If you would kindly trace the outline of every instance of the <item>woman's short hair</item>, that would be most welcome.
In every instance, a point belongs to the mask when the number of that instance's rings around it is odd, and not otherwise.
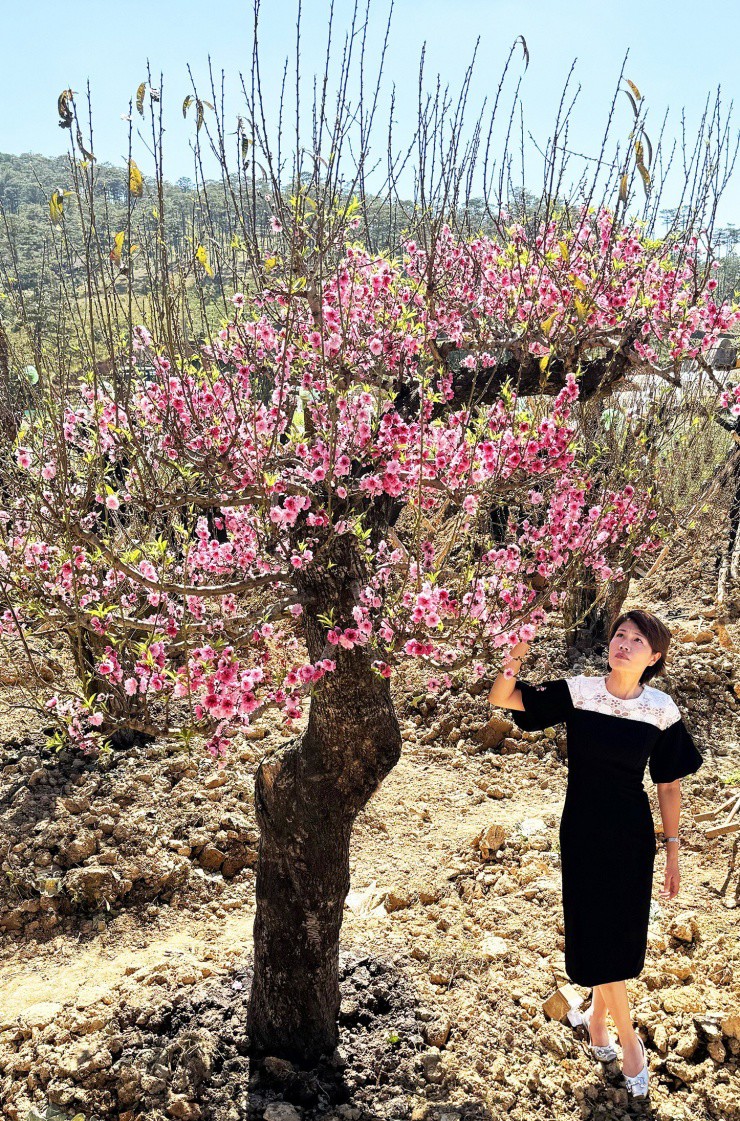
[[[646,682],[664,670],[671,639],[671,632],[653,613],[640,609],[632,609],[620,615],[611,626],[609,637],[610,644],[619,626],[628,619],[637,627],[647,640],[653,653],[660,651],[661,657],[652,665],[646,667],[641,674],[640,683]]]

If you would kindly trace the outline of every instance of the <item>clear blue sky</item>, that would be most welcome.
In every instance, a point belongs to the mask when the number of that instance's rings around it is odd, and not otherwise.
[[[522,33],[532,58],[522,86],[526,125],[542,145],[550,134],[562,85],[574,59],[580,89],[569,146],[596,155],[625,50],[630,49],[625,73],[639,86],[649,106],[648,131],[657,135],[664,113],[669,109],[668,133],[680,136],[681,109],[685,108],[689,136],[698,123],[706,96],[720,85],[726,110],[740,89],[737,46],[740,41],[740,3],[700,5],[683,0],[625,0],[621,3],[573,0],[396,0],[386,74],[386,91],[395,83],[397,136],[409,136],[414,123],[419,52],[426,40],[429,84],[438,71],[454,90],[459,84],[478,36],[482,39],[471,94],[472,107],[493,96],[511,42]],[[0,125],[0,151],[57,155],[65,151],[68,134],[57,127],[56,98],[65,86],[83,92],[89,78],[95,114],[95,151],[98,158],[123,165],[127,125],[121,120],[150,60],[154,74],[164,72],[168,137],[166,174],[172,179],[193,174],[189,142],[195,123],[183,120],[180,106],[190,87],[186,64],[190,63],[199,87],[205,89],[207,57],[225,72],[233,121],[239,109],[239,71],[249,71],[252,40],[252,0],[222,0],[211,5],[200,0],[132,0],[114,5],[105,0],[75,0],[67,5],[49,0],[2,5],[4,111]],[[263,0],[261,59],[267,88],[276,96],[285,56],[294,52],[296,0]],[[303,65],[307,93],[312,72],[322,69],[329,0],[303,0]],[[740,165],[724,197],[719,222],[740,224]],[[388,0],[374,0],[371,63],[384,26]],[[632,111],[621,94],[612,139],[627,139]],[[337,31],[347,26],[351,10],[350,0],[335,0]],[[152,165],[140,142],[135,155],[146,173]],[[740,106],[733,113],[733,138],[740,124]],[[376,139],[383,149],[383,128]]]

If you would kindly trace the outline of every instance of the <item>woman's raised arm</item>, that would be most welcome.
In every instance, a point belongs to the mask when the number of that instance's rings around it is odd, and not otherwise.
[[[529,652],[529,644],[525,641],[516,645],[504,661],[504,670],[510,667],[513,672],[512,676],[506,676],[503,670],[497,676],[493,683],[488,699],[489,703],[495,707],[506,708],[518,711],[524,711],[524,706],[521,691],[516,685],[516,677],[521,667],[522,660]]]

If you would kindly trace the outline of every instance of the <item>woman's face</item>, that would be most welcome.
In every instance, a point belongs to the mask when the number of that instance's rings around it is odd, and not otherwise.
[[[660,659],[660,651],[653,652],[646,637],[631,620],[625,620],[618,627],[609,645],[609,664],[612,669],[626,670],[640,676],[646,667],[654,664]]]

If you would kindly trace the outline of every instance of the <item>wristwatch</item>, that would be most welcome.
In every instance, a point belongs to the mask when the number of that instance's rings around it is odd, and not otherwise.
[[[664,837],[664,843],[672,842],[679,843],[679,837],[677,836],[667,836],[669,837]]]

